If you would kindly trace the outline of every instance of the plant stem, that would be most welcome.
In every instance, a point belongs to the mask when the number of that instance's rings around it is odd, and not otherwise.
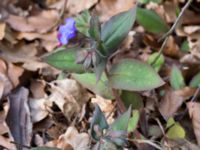
[[[165,41],[163,42],[161,47],[159,51],[159,55],[154,59],[154,61],[150,64],[153,65],[155,64],[162,53],[169,38],[169,34],[170,36],[171,34],[176,28],[181,18],[188,7],[189,7],[193,0],[188,0],[187,2],[182,9],[178,16],[173,25],[168,32],[161,37],[158,41],[159,42],[163,40]]]
[[[112,91],[113,95],[115,98],[118,109],[119,107],[119,112],[122,113],[126,111],[126,109],[123,103],[117,90],[116,90],[112,88]],[[109,75],[107,68],[105,68],[105,73],[108,79]]]

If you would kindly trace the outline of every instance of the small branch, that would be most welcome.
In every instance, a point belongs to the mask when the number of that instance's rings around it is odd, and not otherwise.
[[[156,144],[150,140],[134,139],[132,140],[133,139],[129,139],[129,141],[139,143],[140,144],[141,143],[148,144],[159,150],[163,150],[163,148],[157,144]]]
[[[175,21],[175,22],[168,32],[161,37],[162,38],[158,40],[161,41],[165,38],[167,37],[174,31],[178,24],[181,18],[188,7],[189,7],[193,0],[188,0],[184,7],[183,7],[176,20]]]
[[[165,38],[164,42],[163,42],[161,47],[158,53],[157,57],[155,57],[154,61],[150,64],[153,66],[155,64],[161,55],[164,49],[169,38],[169,36]]]
[[[184,7],[182,9],[180,13],[175,21],[173,25],[168,32],[161,37],[158,41],[159,42],[163,40],[164,39],[165,39],[163,43],[162,44],[161,48],[160,48],[158,56],[157,56],[151,64],[152,65],[154,65],[157,61],[162,53],[169,38],[169,35],[174,31],[178,24],[181,18],[188,7],[189,7],[193,0],[188,0]]]
[[[194,102],[196,99],[200,91],[200,85],[199,85],[195,92],[193,98],[192,96],[191,102]]]
[[[21,144],[14,141],[9,142],[17,146],[18,147],[30,149],[32,147],[25,145]]]

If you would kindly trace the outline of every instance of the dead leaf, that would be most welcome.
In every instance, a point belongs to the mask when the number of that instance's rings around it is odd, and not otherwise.
[[[200,147],[200,114],[199,116],[200,108],[200,103],[194,102],[191,102],[187,103],[187,109],[188,107],[190,117],[192,120],[193,127],[194,131],[197,141],[197,142]]]
[[[12,64],[13,63],[9,63],[8,66],[8,76],[14,87],[16,87],[19,83],[19,79],[22,74],[23,74],[24,70],[23,68]]]
[[[5,23],[0,23],[0,40],[2,40],[3,39],[5,35],[5,31],[6,25]]]
[[[69,120],[74,114],[75,114],[81,111],[81,108],[88,98],[87,93],[75,80],[69,79],[66,79],[62,80],[57,80],[50,83],[51,87],[50,92],[51,90],[51,94],[48,99],[48,100],[55,103]]]
[[[107,121],[108,123],[112,123],[114,120],[114,106],[112,102],[112,100],[105,99],[97,95],[96,96],[96,97],[91,99],[91,103],[95,104],[99,104],[98,105],[101,109],[103,113],[104,113],[107,118],[108,115]]]
[[[55,147],[59,148],[63,150],[87,150],[91,149],[89,147],[89,135],[86,133],[78,133],[77,129],[71,126],[72,127],[69,127],[65,133],[66,134],[61,135],[58,140],[55,140],[50,142],[46,144],[46,146]]]
[[[14,91],[14,92],[9,95],[9,100],[10,108],[6,119],[6,123],[7,123],[12,135],[14,138],[15,142],[19,143],[20,144],[30,146],[31,137],[32,131],[32,124],[30,120],[30,114],[29,109],[27,104],[28,96],[29,93],[27,89],[22,87],[18,88]]]
[[[177,111],[180,106],[181,106],[185,99],[189,98],[190,97],[195,94],[195,89],[189,88],[190,87],[186,87],[180,90],[173,91],[171,90],[167,91],[164,97],[159,104],[159,110],[162,115],[165,119],[167,119],[174,116],[174,115]]]
[[[31,112],[31,121],[34,123],[38,122],[42,120],[47,117],[47,116],[49,113],[46,108],[45,102],[46,104],[46,100],[45,98],[37,99],[31,99],[30,97],[29,102],[29,104]]]
[[[19,40],[25,39],[29,41],[35,40],[36,39],[40,39],[55,42],[53,41],[57,41],[57,31],[54,31],[50,33],[40,34],[42,33],[32,32],[22,32],[16,33],[16,38]]]
[[[100,19],[102,21],[108,20],[110,17],[116,14],[127,10],[131,8],[136,5],[136,0],[122,0],[124,1],[120,0],[101,0],[99,4],[96,7],[97,12],[99,13]]]
[[[16,148],[14,144],[12,144],[10,139],[6,138],[1,135],[0,136],[0,145],[3,146],[3,147],[8,149],[9,150],[16,150]]]
[[[43,80],[32,80],[31,82],[30,89],[32,96],[32,98],[37,99],[44,98],[46,94],[45,91],[46,82]]]
[[[56,22],[59,18],[59,16],[58,11],[54,10],[44,10],[42,11],[38,11],[38,13],[36,15],[27,17],[28,18],[12,15],[10,14],[8,18],[5,20],[14,30],[24,32],[32,32],[45,33],[50,30],[54,26]]]
[[[88,9],[95,5],[98,1],[99,0],[80,0],[82,1],[78,0],[68,0],[67,3],[67,7],[71,15],[72,14],[77,14],[82,11],[86,9]]]
[[[0,75],[1,89],[1,97],[8,94],[11,90],[12,90],[13,86],[10,80],[7,75],[7,67],[5,63],[1,58],[0,61]]]

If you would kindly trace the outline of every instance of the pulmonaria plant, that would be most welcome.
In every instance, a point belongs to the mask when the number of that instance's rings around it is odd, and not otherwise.
[[[44,57],[44,61],[57,68],[66,71],[64,72],[72,73],[72,77],[74,78],[84,86],[95,93],[100,95],[104,97],[113,99],[112,89],[119,90],[137,91],[141,91],[150,90],[159,87],[164,84],[163,80],[160,77],[155,70],[151,66],[146,63],[140,61],[133,58],[131,59],[123,58],[117,61],[117,63],[112,63],[110,58],[116,55],[116,52],[121,44],[127,36],[129,32],[132,28],[136,18],[137,9],[136,6],[129,10],[124,12],[119,13],[112,17],[105,23],[101,24],[97,16],[91,14],[86,10],[81,14],[74,18],[67,18],[64,24],[59,27],[58,32],[58,39],[60,43],[60,47],[52,53],[51,53]],[[70,39],[74,38],[76,35],[76,42],[70,42]]]
[[[116,52],[132,28],[136,18],[136,6],[129,10],[115,15],[106,22],[101,24],[97,16],[91,14],[86,10],[75,18],[70,18],[66,19],[64,24],[59,27],[58,32],[58,41],[60,42],[60,46],[53,52],[44,57],[44,61],[55,67],[71,74],[72,77],[85,87],[97,94],[105,98],[116,99],[118,104],[119,104],[121,93],[132,91],[141,91],[150,90],[162,86],[164,83],[156,71],[148,64],[132,58],[123,58],[114,63],[113,64],[110,58],[117,54]],[[126,134],[127,124],[130,118],[130,109],[125,115],[126,124],[123,120],[117,121],[120,127],[120,128],[114,123],[110,129],[97,106],[94,116],[93,121],[91,124],[91,136],[100,143],[105,140],[110,143],[122,147],[126,145]],[[76,36],[76,43],[69,41]],[[108,131],[104,134],[104,129]]]

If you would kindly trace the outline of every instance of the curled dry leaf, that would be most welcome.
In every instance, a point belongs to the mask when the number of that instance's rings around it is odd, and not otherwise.
[[[31,16],[27,17],[28,18],[12,15],[10,14],[8,18],[5,20],[14,30],[24,32],[32,32],[45,33],[49,31],[49,30],[55,26],[55,22],[59,19],[59,16],[58,11],[54,10],[45,10],[38,12],[35,16]]]
[[[49,89],[51,93],[49,96],[46,95],[42,98],[37,99],[39,98],[30,99],[29,102],[31,110],[32,121],[35,122],[37,122],[45,118],[48,114],[47,107],[51,107],[54,102],[64,114],[66,118],[68,118],[70,120],[72,116],[80,112],[82,107],[85,103],[87,101],[88,97],[86,90],[81,87],[75,80],[69,79],[63,79],[65,80],[61,80],[51,81],[53,82],[49,83],[50,87],[50,89]]]
[[[192,120],[193,127],[194,131],[197,141],[197,142],[200,147],[200,114],[199,116],[200,108],[200,103],[194,102],[191,102],[187,103],[187,109],[188,107],[190,117]]]
[[[59,148],[63,150],[89,150],[89,135],[86,133],[78,133],[77,129],[73,127],[69,127],[65,133],[66,134],[61,135],[58,140],[51,141],[46,144],[46,146],[55,147]]]
[[[48,99],[50,100],[48,101],[54,102],[60,109],[69,120],[74,114],[80,112],[81,108],[88,98],[86,90],[81,87],[75,80],[69,79],[65,79],[63,80],[57,80],[50,83],[51,87],[50,92],[51,90],[51,94]]]
[[[195,91],[195,89],[187,87],[183,88],[184,89],[174,91],[172,90],[167,91],[164,97],[159,104],[159,110],[163,117],[167,120],[169,118],[174,116],[174,115],[177,111],[184,101],[185,100],[191,96],[194,95]]]

